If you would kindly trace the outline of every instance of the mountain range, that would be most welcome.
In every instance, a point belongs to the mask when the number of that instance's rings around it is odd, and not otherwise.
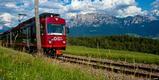
[[[90,13],[86,14],[79,14],[75,16],[72,17],[68,22],[70,28],[70,32],[69,35],[72,36],[100,36],[117,35],[125,35],[138,36],[142,37],[157,38],[159,37],[159,16],[155,15],[144,16],[138,15],[131,17],[133,16],[126,17],[124,18],[111,16],[106,14]]]

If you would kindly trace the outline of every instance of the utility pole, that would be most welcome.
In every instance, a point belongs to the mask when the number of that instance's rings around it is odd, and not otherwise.
[[[36,2],[34,3],[35,9],[35,16],[36,28],[36,32],[37,46],[37,51],[38,55],[42,55],[42,54],[41,50],[42,52],[41,45],[41,41],[40,28],[39,15],[39,0],[33,0]]]

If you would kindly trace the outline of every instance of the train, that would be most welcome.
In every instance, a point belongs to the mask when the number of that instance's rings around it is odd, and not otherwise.
[[[69,31],[67,26],[66,25],[66,21],[65,19],[60,17],[60,14],[50,13],[43,13],[39,15],[40,28],[41,42],[42,49],[44,53],[53,56],[58,56],[62,55],[62,54],[61,50],[65,50],[66,48],[66,35]],[[33,17],[25,21],[20,23],[15,27],[7,31],[2,33],[0,36],[1,41],[1,45],[7,47],[12,47],[21,50],[25,50],[30,53],[35,53],[37,51],[37,47],[36,30],[35,17]]]

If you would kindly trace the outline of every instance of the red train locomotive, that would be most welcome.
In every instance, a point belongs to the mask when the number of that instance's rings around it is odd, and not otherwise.
[[[60,55],[62,54],[60,50],[65,50],[66,46],[66,24],[65,19],[62,18],[61,19],[59,14],[49,13],[42,13],[44,14],[40,14],[40,25],[41,39],[41,43],[44,53],[50,54],[54,56],[56,55]],[[35,17],[32,18],[27,20],[21,23],[17,26],[8,31],[4,32],[1,36],[2,45],[5,46],[9,47],[9,46],[20,49],[25,49],[30,52],[32,52],[36,51],[37,47],[36,46],[36,32],[35,21]]]

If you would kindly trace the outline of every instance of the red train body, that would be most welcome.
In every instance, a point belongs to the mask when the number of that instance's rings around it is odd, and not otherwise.
[[[61,51],[59,50],[65,50],[66,46],[66,24],[65,19],[59,17],[59,14],[47,13],[42,13],[44,14],[40,14],[40,25],[41,39],[41,43],[44,53],[49,54],[54,56],[57,55],[61,55]],[[17,26],[12,29],[1,34],[2,45],[5,46],[11,46],[15,48],[25,49],[29,51],[29,52],[33,52],[36,51],[36,36],[35,19],[34,17],[21,23]]]

